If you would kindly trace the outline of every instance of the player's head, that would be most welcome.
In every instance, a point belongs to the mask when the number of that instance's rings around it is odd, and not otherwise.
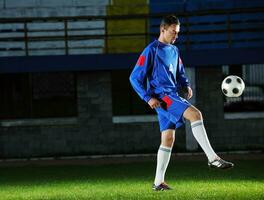
[[[176,40],[178,36],[178,34],[180,30],[180,23],[178,18],[174,15],[170,15],[163,17],[163,18],[160,25],[160,39],[163,40],[161,41],[169,44],[173,44]]]

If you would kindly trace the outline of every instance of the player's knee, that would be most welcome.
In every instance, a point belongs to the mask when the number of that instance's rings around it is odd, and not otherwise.
[[[169,147],[171,147],[173,145],[174,141],[174,136],[172,135],[167,135],[164,139],[163,137],[162,145]]]
[[[174,138],[175,137],[171,136],[167,138],[167,143],[172,144],[173,144],[174,140]]]
[[[186,119],[191,121],[191,122],[193,121],[202,120],[202,113],[195,107],[192,106],[190,107],[185,111],[184,116]]]
[[[192,114],[193,118],[193,120],[201,120],[202,118],[202,113],[199,111],[201,110],[195,109]]]

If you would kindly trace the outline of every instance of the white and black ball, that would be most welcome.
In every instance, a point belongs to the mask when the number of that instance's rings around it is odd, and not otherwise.
[[[245,88],[245,85],[243,80],[239,77],[234,75],[229,75],[231,76],[228,76],[222,81],[221,88],[224,95],[228,97],[239,97],[243,92]]]

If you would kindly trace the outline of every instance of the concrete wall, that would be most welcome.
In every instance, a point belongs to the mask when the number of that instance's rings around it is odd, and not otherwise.
[[[108,154],[145,153],[156,153],[160,142],[160,136],[158,124],[157,122],[117,124],[112,123],[111,72],[105,72],[85,72],[77,74],[77,84],[78,116],[74,118],[64,119],[50,119],[49,124],[46,119],[37,119],[42,123],[36,123],[36,120],[22,120],[15,125],[11,126],[6,122],[0,122],[0,158],[58,156]],[[211,67],[213,68],[199,68],[196,73],[197,78],[196,105],[203,113],[204,120],[208,135],[213,147],[218,151],[239,150],[255,150],[264,149],[263,133],[264,127],[264,118],[256,119],[230,120],[225,120],[224,117],[222,95],[218,85],[221,81],[221,68]],[[186,139],[184,126],[176,132],[176,140],[173,152],[179,152],[186,151]]]
[[[110,72],[89,72],[78,74],[77,83],[78,109],[79,115],[70,121],[65,119],[64,124],[62,119],[58,120],[54,119],[52,123],[45,125],[45,118],[42,125],[36,125],[32,119],[26,126],[24,121],[24,125],[18,126],[0,127],[0,157],[4,158],[23,157],[56,156],[102,154],[144,153],[152,153],[156,152],[159,145],[160,135],[158,129],[158,124],[153,122],[147,123],[123,124],[112,124],[111,77]]]

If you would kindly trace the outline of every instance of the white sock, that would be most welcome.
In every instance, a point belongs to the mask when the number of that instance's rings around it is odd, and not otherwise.
[[[205,153],[210,163],[211,162],[217,157],[218,157],[217,155],[212,148],[208,139],[206,131],[204,127],[203,121],[202,120],[198,120],[191,123],[192,131],[195,138]]]
[[[170,159],[171,153],[172,148],[163,146],[160,146],[159,151],[158,149],[157,159],[157,163],[156,174],[154,184],[157,186],[164,182],[165,174],[168,164]]]

